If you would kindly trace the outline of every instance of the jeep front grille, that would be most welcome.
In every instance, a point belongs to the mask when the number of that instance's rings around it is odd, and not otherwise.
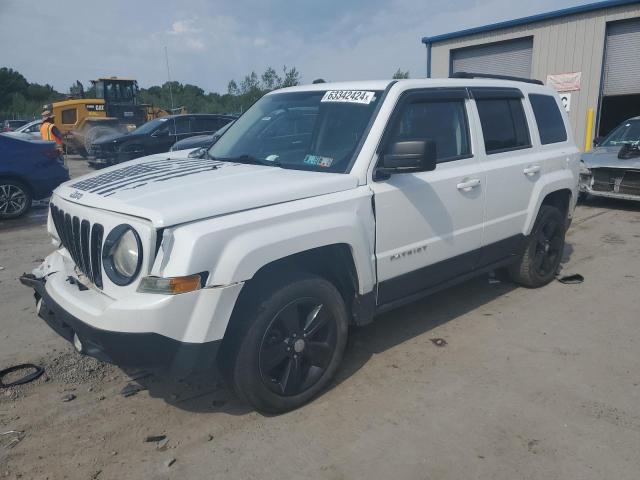
[[[102,267],[101,258],[104,229],[101,224],[96,223],[92,226],[88,220],[82,219],[64,212],[53,204],[51,204],[51,215],[57,232],[62,244],[68,251],[77,267],[86,275],[89,280],[99,288],[103,287],[102,278]]]

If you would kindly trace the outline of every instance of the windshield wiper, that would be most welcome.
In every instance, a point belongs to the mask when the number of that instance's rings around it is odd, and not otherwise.
[[[210,158],[220,161],[248,164],[268,166],[272,166],[281,167],[280,163],[276,161],[271,161],[263,160],[259,159],[254,156],[245,154],[234,157],[214,157],[210,156]]]

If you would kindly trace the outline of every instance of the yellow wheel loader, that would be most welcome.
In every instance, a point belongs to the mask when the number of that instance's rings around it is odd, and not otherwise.
[[[171,114],[167,111],[151,105],[139,103],[138,98],[139,89],[136,80],[116,77],[108,77],[92,81],[95,92],[95,98],[73,98],[48,105],[44,108],[52,111],[55,124],[63,135],[63,140],[66,150],[85,156],[92,154],[92,146],[95,141],[107,135],[123,133],[132,130],[149,120]],[[187,113],[183,107],[180,112]]]

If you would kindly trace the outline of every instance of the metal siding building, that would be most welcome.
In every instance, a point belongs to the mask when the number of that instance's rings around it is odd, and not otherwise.
[[[518,76],[526,76],[545,81],[550,74],[581,72],[580,88],[571,92],[570,117],[578,146],[585,147],[588,108],[596,112],[595,132],[606,133],[619,122],[630,116],[629,111],[640,116],[640,0],[610,0],[447,34],[422,38],[427,48],[427,76],[446,77],[456,71],[473,71],[477,73],[495,73]]]

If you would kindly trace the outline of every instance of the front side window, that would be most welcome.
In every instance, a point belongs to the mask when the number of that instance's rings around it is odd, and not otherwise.
[[[567,141],[567,135],[564,123],[557,103],[554,97],[548,95],[534,94],[530,94],[529,99],[533,110],[542,145]]]
[[[599,146],[621,146],[625,144],[636,144],[640,142],[640,120],[635,119],[624,122],[615,129],[601,142]]]
[[[219,160],[240,161],[249,159],[257,163],[295,169],[344,173],[348,171],[367,127],[371,122],[382,91],[320,91],[277,93],[264,96],[233,124],[221,139],[210,148],[209,155]]]
[[[436,161],[439,163],[467,157],[471,154],[466,111],[463,99],[457,100],[447,100],[417,101],[404,105],[392,128],[389,140],[389,145],[396,142],[412,140],[434,141],[436,149]]]
[[[160,129],[160,127],[164,125],[168,120],[168,118],[158,118],[147,122],[143,124],[131,133],[147,135],[153,132]]]
[[[484,139],[486,153],[491,154],[531,147],[526,118],[520,98],[483,98],[476,101]]]
[[[194,117],[194,120],[192,120],[192,132],[211,133],[216,131],[223,126],[224,126],[225,122],[220,119],[216,117]]]
[[[164,125],[168,126],[170,135],[178,135],[191,133],[190,121],[190,117],[178,117],[172,119]]]

